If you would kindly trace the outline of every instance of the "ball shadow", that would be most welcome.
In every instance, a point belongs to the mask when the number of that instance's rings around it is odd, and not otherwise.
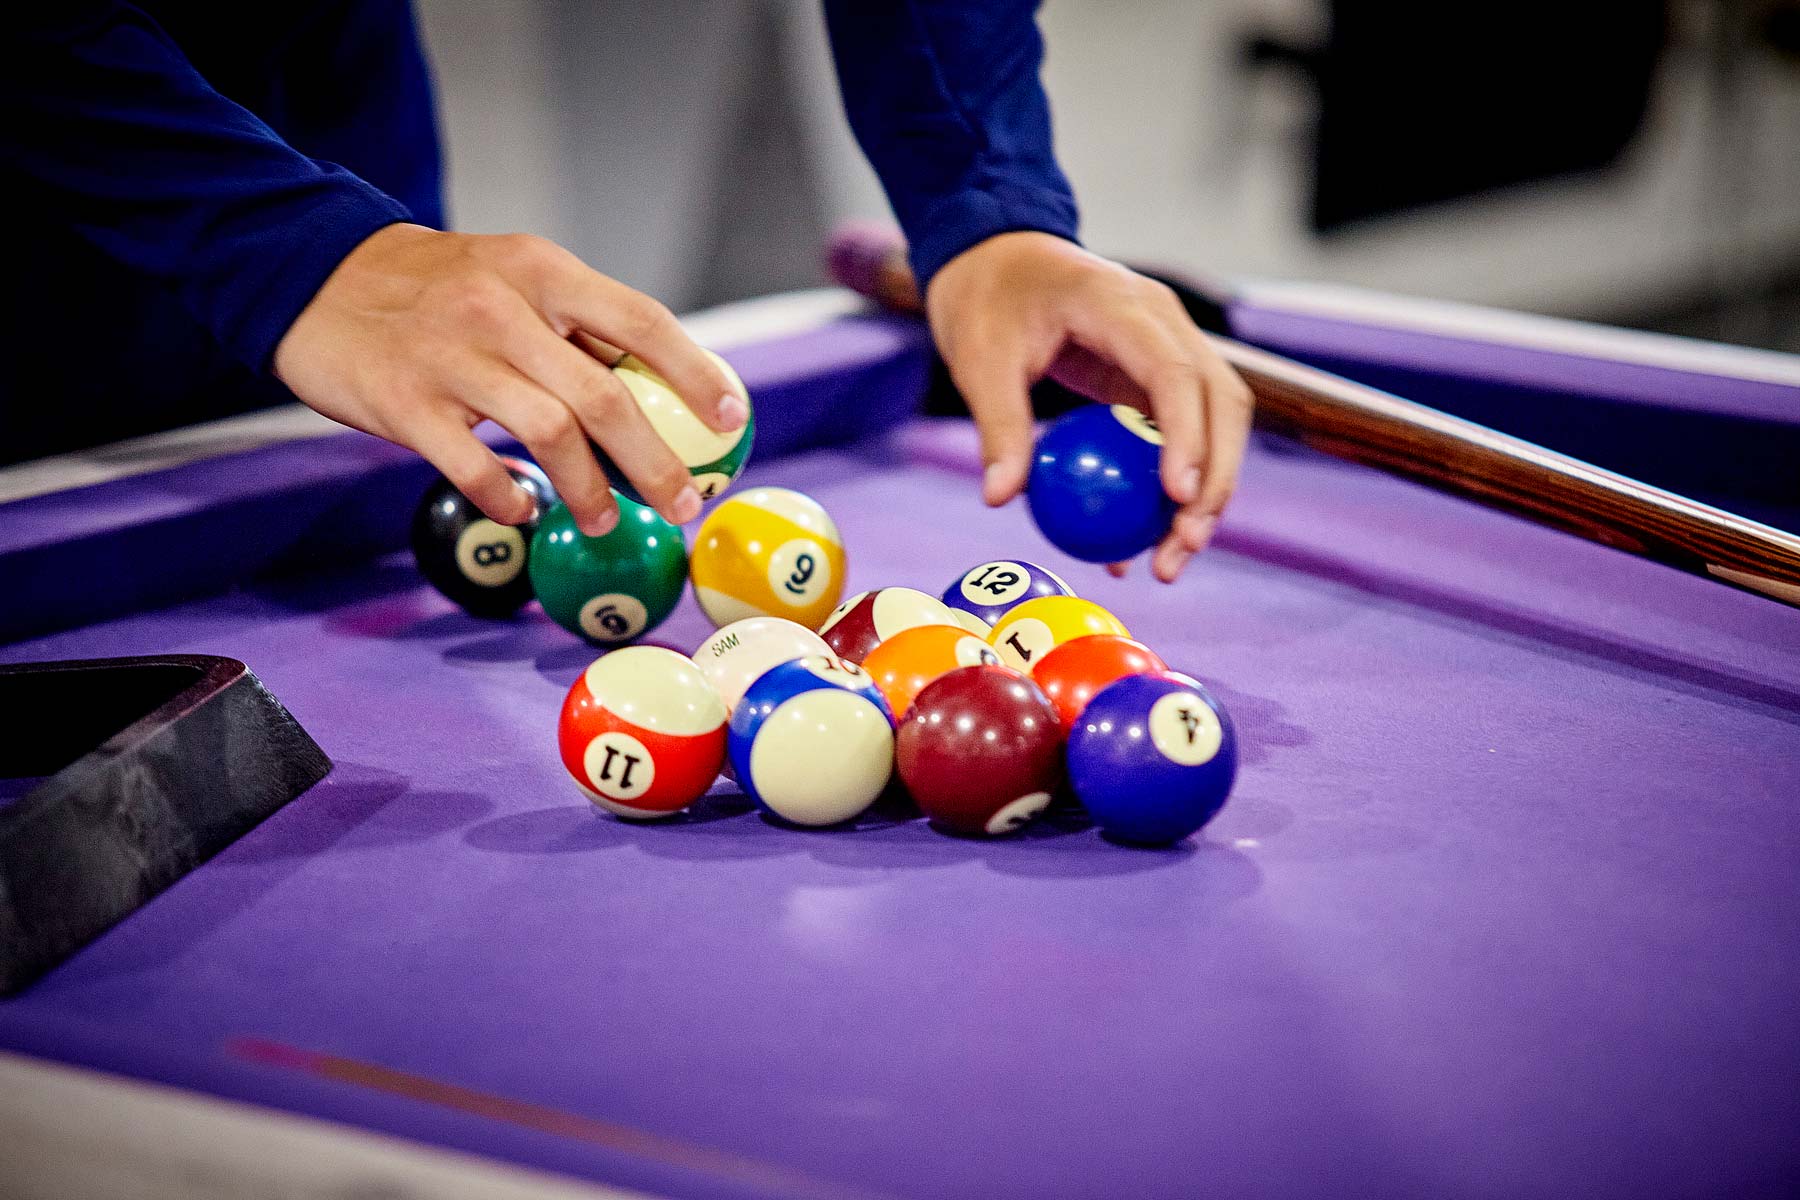
[[[443,638],[489,634],[506,627],[512,619],[481,618],[461,611],[440,612],[420,619],[390,635],[398,640],[435,640]]]
[[[556,626],[545,617],[544,625],[558,636],[549,639],[552,643],[536,653],[533,664],[537,674],[565,689],[596,659],[623,646],[592,646]],[[686,657],[690,653],[672,640],[661,638],[641,638],[626,645],[657,647],[667,649]]]
[[[497,636],[486,636],[458,642],[446,648],[442,656],[446,662],[476,664],[507,664],[537,660],[546,654],[567,648],[571,637],[546,619],[535,620],[523,620],[503,629]],[[490,624],[484,628],[491,632],[496,626]]]
[[[567,644],[546,650],[538,655],[533,662],[533,668],[539,675],[565,690],[597,656],[596,651],[575,639],[571,638]]]
[[[529,856],[603,851],[622,844],[611,819],[584,803],[558,805],[505,815],[474,826],[464,833],[462,841],[473,848],[484,851]]]
[[[1232,719],[1236,731],[1240,765],[1262,765],[1277,757],[1283,752],[1308,746],[1314,739],[1305,727],[1289,719],[1285,707],[1277,701],[1248,692],[1207,676],[1196,676],[1222,703]]]

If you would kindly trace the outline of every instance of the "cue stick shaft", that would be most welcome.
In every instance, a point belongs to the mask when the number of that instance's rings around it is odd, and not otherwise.
[[[1223,337],[1208,334],[1218,351],[1241,375],[1256,397],[1256,427],[1291,438],[1329,455],[1375,468],[1694,574],[1800,607],[1800,537],[1689,499],[1515,437]],[[840,284],[897,311],[920,313],[922,305],[901,244],[891,234],[861,230],[833,241],[830,270]]]

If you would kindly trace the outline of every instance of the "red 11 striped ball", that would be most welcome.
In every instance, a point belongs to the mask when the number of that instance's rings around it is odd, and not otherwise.
[[[571,686],[563,705],[557,729],[562,764],[595,806],[626,819],[647,819],[669,816],[686,808],[708,791],[724,764],[728,714],[722,700],[693,661],[670,649],[652,646],[632,646],[615,650],[595,660]]]

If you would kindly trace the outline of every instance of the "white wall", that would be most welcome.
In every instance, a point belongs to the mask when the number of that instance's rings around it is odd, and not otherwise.
[[[1235,46],[1249,25],[1307,32],[1321,21],[1318,0],[1049,0],[1043,16],[1061,156],[1079,191],[1088,242],[1108,254],[1212,272],[1319,279],[1561,313],[1611,316],[1696,297],[1710,284],[1800,264],[1800,70],[1753,61],[1736,75],[1743,110],[1734,125],[1717,122],[1704,65],[1704,0],[1682,8],[1685,36],[1662,74],[1650,124],[1618,169],[1586,180],[1525,188],[1322,240],[1305,226],[1308,95],[1287,78],[1235,74]],[[610,0],[418,0],[428,43],[436,61],[449,141],[453,215],[463,229],[532,229],[568,244],[597,266],[682,306],[816,279],[823,232],[841,216],[879,214],[885,206],[839,115],[817,6],[809,0],[701,0],[628,4]]]

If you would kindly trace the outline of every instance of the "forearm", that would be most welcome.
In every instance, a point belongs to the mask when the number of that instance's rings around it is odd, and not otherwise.
[[[257,369],[265,368],[282,334],[338,262],[374,230],[409,215],[403,206],[340,168],[312,160],[292,149],[255,116],[213,90],[153,21],[129,4],[97,2],[26,8],[5,35],[0,91],[12,127],[0,150],[0,161],[27,203],[47,219],[62,222],[129,269],[164,281],[234,355]]]
[[[825,7],[846,110],[857,139],[877,171],[908,238],[912,265],[923,287],[946,261],[970,246],[1003,231],[1034,230],[1074,239],[1078,228],[1075,198],[1054,158],[1048,102],[1038,76],[1043,50],[1031,2],[981,3],[971,0],[827,0]]]

